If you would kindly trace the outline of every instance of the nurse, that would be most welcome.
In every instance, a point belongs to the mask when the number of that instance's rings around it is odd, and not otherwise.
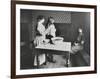
[[[45,20],[44,16],[40,15],[40,17],[39,15],[37,19],[36,32],[36,36],[34,40],[35,47],[36,46],[37,46],[41,44],[43,44],[43,43],[45,40],[45,28],[44,24]],[[41,54],[38,56],[39,63],[41,66],[44,62],[45,64],[46,59],[45,54]],[[35,55],[34,65],[37,65],[37,60]]]

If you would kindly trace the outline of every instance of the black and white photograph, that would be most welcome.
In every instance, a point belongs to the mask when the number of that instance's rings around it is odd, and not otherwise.
[[[41,10],[33,10],[21,9],[20,14],[21,12],[20,21],[21,19],[20,33],[20,55],[21,59],[20,60],[20,68],[23,69],[30,69],[39,68],[37,69],[44,68],[56,68],[71,67],[75,67],[90,66],[90,13],[88,12],[81,12],[63,11],[59,11]]]
[[[14,19],[15,27],[11,26],[15,29],[15,33],[16,37],[12,39],[16,42],[14,46],[15,51],[13,59],[14,59],[15,67],[17,77],[20,78],[20,75],[27,75],[34,74],[31,76],[35,77],[42,76],[46,76],[46,74],[51,75],[64,74],[79,74],[84,73],[82,74],[89,73],[95,73],[96,71],[96,46],[95,48],[96,42],[96,29],[95,31],[96,25],[96,11],[95,6],[78,5],[78,6],[73,5],[73,6],[69,4],[70,5],[55,4],[49,4],[38,2],[34,3],[33,1],[33,4],[28,5],[27,3],[21,4],[23,3],[16,4],[15,17]]]

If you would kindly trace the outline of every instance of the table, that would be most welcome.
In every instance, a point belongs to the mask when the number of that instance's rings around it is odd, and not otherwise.
[[[70,55],[71,47],[71,42],[60,42],[62,43],[54,44],[49,44],[51,43],[46,44],[42,44],[40,45],[35,47],[35,49],[40,50],[47,51],[45,50],[53,51],[59,51],[62,52],[60,51],[64,52],[60,54],[65,54],[66,58],[66,64],[64,64],[68,67],[70,59]],[[37,62],[37,67],[39,67],[38,53],[38,52],[36,52]],[[55,52],[57,53],[59,52]],[[40,53],[41,52],[39,52],[39,53]],[[46,61],[47,63],[47,60]]]

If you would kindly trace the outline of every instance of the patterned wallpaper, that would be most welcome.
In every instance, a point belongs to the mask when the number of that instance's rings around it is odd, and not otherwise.
[[[45,17],[46,19],[51,16],[54,18],[56,23],[71,23],[71,13],[70,12],[66,12],[62,11],[64,12],[60,11],[47,11],[39,10],[41,11],[37,10],[38,11],[34,10],[32,14],[33,14],[33,20],[40,15],[46,16]]]

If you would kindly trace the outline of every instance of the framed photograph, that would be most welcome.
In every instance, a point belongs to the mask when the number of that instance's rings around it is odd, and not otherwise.
[[[41,77],[50,76],[73,75],[84,74],[89,74],[96,73],[97,71],[97,47],[96,43],[97,39],[97,11],[97,6],[95,5],[85,5],[75,4],[55,3],[40,2],[22,1],[14,1],[12,0],[11,3],[11,79],[18,78]]]

